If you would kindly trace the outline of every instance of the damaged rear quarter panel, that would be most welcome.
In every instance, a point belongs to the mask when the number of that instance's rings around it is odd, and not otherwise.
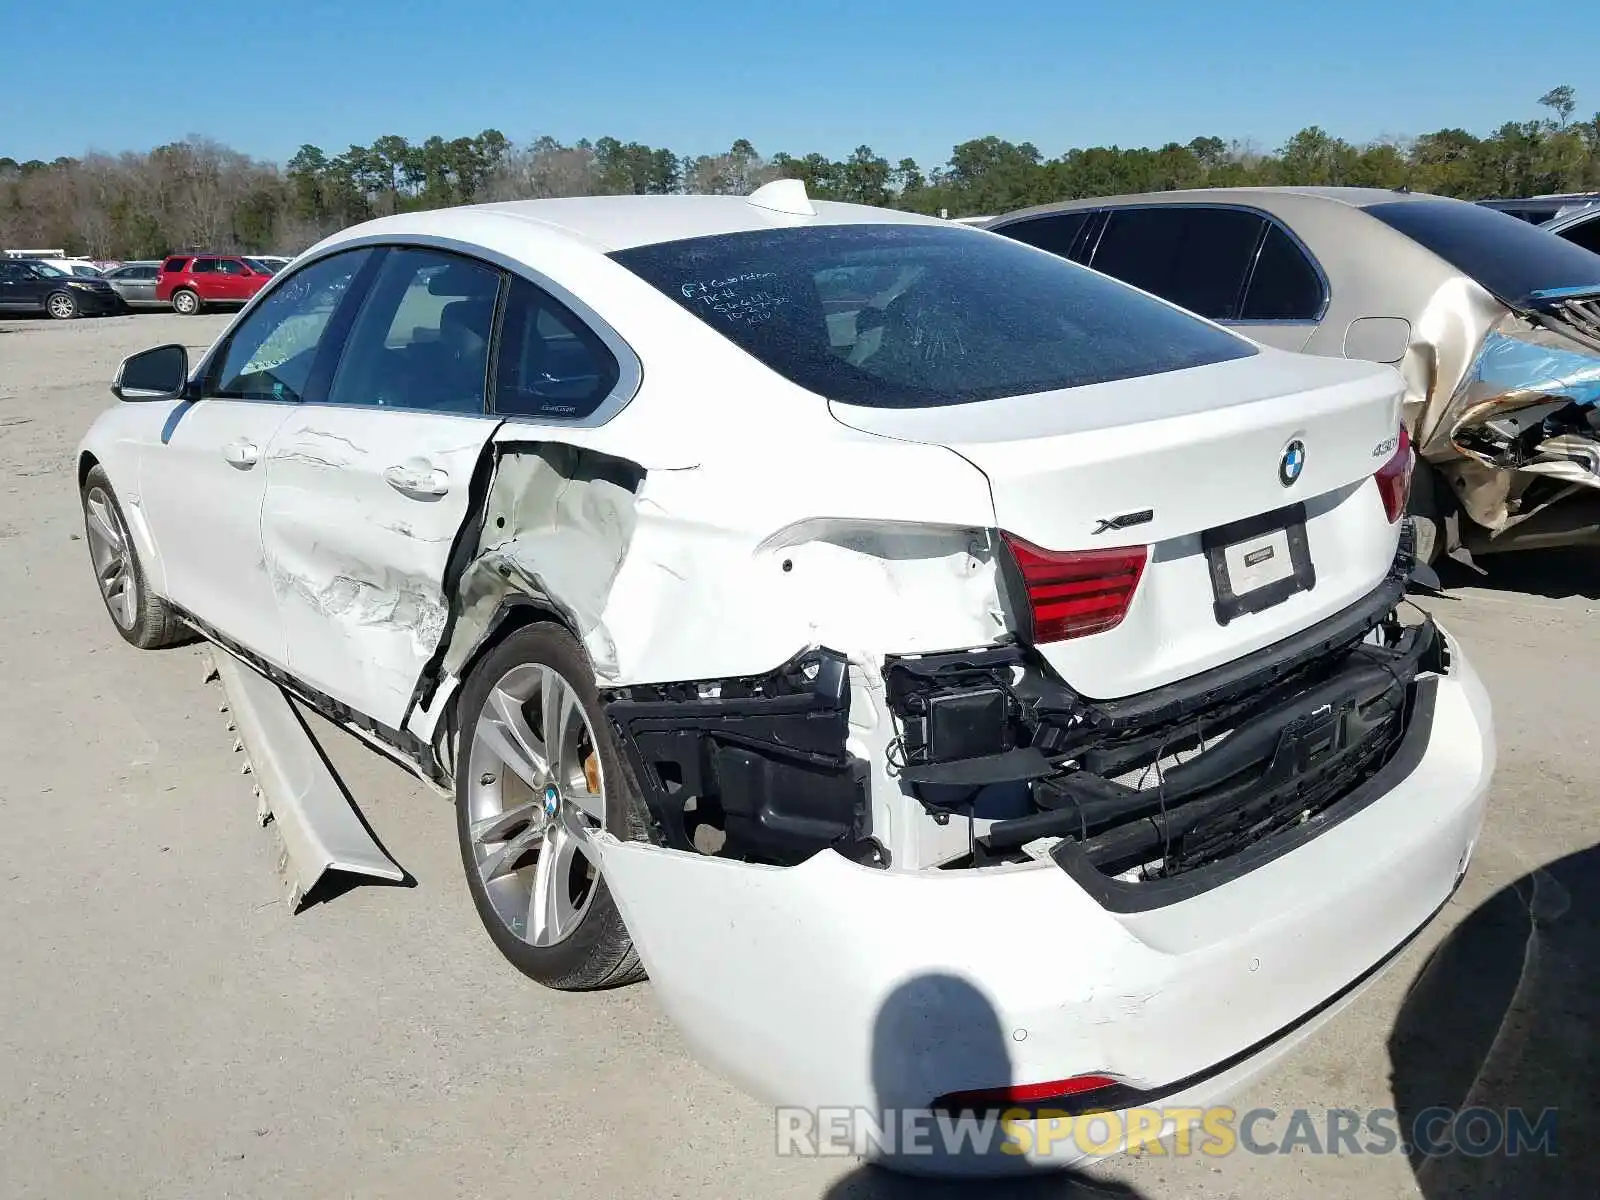
[[[1011,628],[986,530],[993,512],[985,482],[977,470],[943,449],[896,444],[897,468],[886,476],[878,440],[843,437],[828,449],[825,477],[740,458],[709,457],[694,467],[653,471],[603,451],[555,441],[501,444],[476,553],[461,575],[458,618],[442,661],[446,673],[462,670],[506,603],[527,597],[565,618],[585,644],[600,683],[608,685],[754,675],[775,668],[803,648],[827,643],[859,662],[878,662],[881,655],[987,644]]]
[[[825,645],[848,656],[851,696],[846,754],[869,764],[872,833],[897,856],[938,857],[912,847],[916,828],[903,828],[898,784],[887,775],[882,670],[883,655],[988,645],[1015,628],[988,535],[993,511],[986,479],[970,464],[942,448],[895,443],[834,426],[823,413],[822,438],[814,445],[791,439],[782,455],[708,452],[694,465],[642,465],[618,453],[633,442],[600,432],[507,426],[501,433],[479,524],[465,532],[455,607],[436,665],[442,677],[458,681],[497,633],[501,619],[521,604],[556,615],[582,639],[601,687],[754,677],[773,671],[807,649]],[[436,739],[445,705],[423,690],[417,732]]]

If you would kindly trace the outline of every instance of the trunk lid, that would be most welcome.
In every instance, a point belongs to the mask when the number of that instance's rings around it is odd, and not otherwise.
[[[1393,563],[1400,525],[1389,521],[1373,476],[1394,454],[1404,384],[1392,367],[1264,350],[1259,355],[1213,365],[1060,391],[936,408],[886,409],[831,404],[832,415],[846,426],[901,440],[946,446],[971,461],[989,478],[997,527],[1046,551],[1077,551],[1148,545],[1148,560],[1125,618],[1115,628],[1038,647],[1069,685],[1093,699],[1116,698],[1161,686],[1261,649],[1341,609],[1379,584]],[[1303,506],[1304,539],[1278,532],[1301,511],[1242,528],[1235,525],[1297,505]],[[1216,590],[1220,568],[1241,600],[1230,604],[1231,586]],[[1281,577],[1286,570],[1295,584],[1286,596]]]

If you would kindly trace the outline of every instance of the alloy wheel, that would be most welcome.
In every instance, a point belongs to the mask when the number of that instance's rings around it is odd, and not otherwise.
[[[531,946],[548,947],[566,940],[578,927],[592,904],[600,883],[598,856],[591,836],[605,827],[604,785],[595,735],[574,688],[557,670],[540,662],[511,667],[490,690],[475,728],[470,751],[467,819],[475,867],[494,911],[509,933]]]
[[[58,293],[49,297],[48,304],[50,315],[57,319],[68,319],[75,313],[75,304],[71,297]]]
[[[89,490],[85,498],[86,531],[88,536],[91,559],[105,604],[114,621],[124,630],[132,630],[138,611],[137,585],[133,572],[130,543],[125,527],[115,506],[102,488],[96,487]]]

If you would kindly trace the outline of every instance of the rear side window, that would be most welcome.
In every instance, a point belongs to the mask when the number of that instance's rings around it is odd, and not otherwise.
[[[1237,319],[1241,293],[1262,230],[1263,218],[1255,213],[1234,209],[1164,206],[1145,208],[1112,209],[1092,262],[1095,269],[1123,280],[1212,320]]]
[[[1600,286],[1600,255],[1530,224],[1476,204],[1445,199],[1386,202],[1365,208],[1365,212],[1431,251],[1504,302],[1517,307],[1526,303],[1534,293],[1550,289]]]
[[[1039,254],[1009,239],[960,228],[906,224],[860,224],[736,233],[643,246],[614,253],[612,257],[780,375],[832,401],[883,408],[933,407],[1050,391],[1189,368],[1254,355],[1254,345],[1055,256]]]
[[[530,417],[541,420],[575,420],[589,417],[618,384],[619,370],[615,357],[595,333],[565,307],[527,280],[517,278],[512,282],[503,319],[492,409],[497,415]]]
[[[1068,257],[1091,215],[1091,211],[1077,211],[1037,217],[1009,224],[993,231],[1002,235],[1049,252]]]
[[[190,269],[191,273],[215,273],[216,269],[216,259],[198,258],[194,260]]]
[[[1321,277],[1301,247],[1276,223],[1270,222],[1251,276],[1240,316],[1242,321],[1311,321],[1321,317],[1325,296]]]
[[[184,257],[174,257],[167,260],[162,264],[162,270],[169,273],[175,273],[182,272],[185,268],[189,260]]]

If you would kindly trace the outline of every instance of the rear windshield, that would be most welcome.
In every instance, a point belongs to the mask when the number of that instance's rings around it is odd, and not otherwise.
[[[1504,302],[1514,306],[1523,306],[1533,293],[1549,289],[1600,286],[1600,256],[1523,220],[1480,205],[1440,199],[1388,202],[1365,208],[1366,212],[1430,250]]]
[[[613,253],[617,260],[772,369],[802,387],[841,403],[888,408],[936,407],[1162,373],[1254,355],[1255,345],[1090,270],[1006,238],[964,228],[869,223],[746,232],[649,245]]]

